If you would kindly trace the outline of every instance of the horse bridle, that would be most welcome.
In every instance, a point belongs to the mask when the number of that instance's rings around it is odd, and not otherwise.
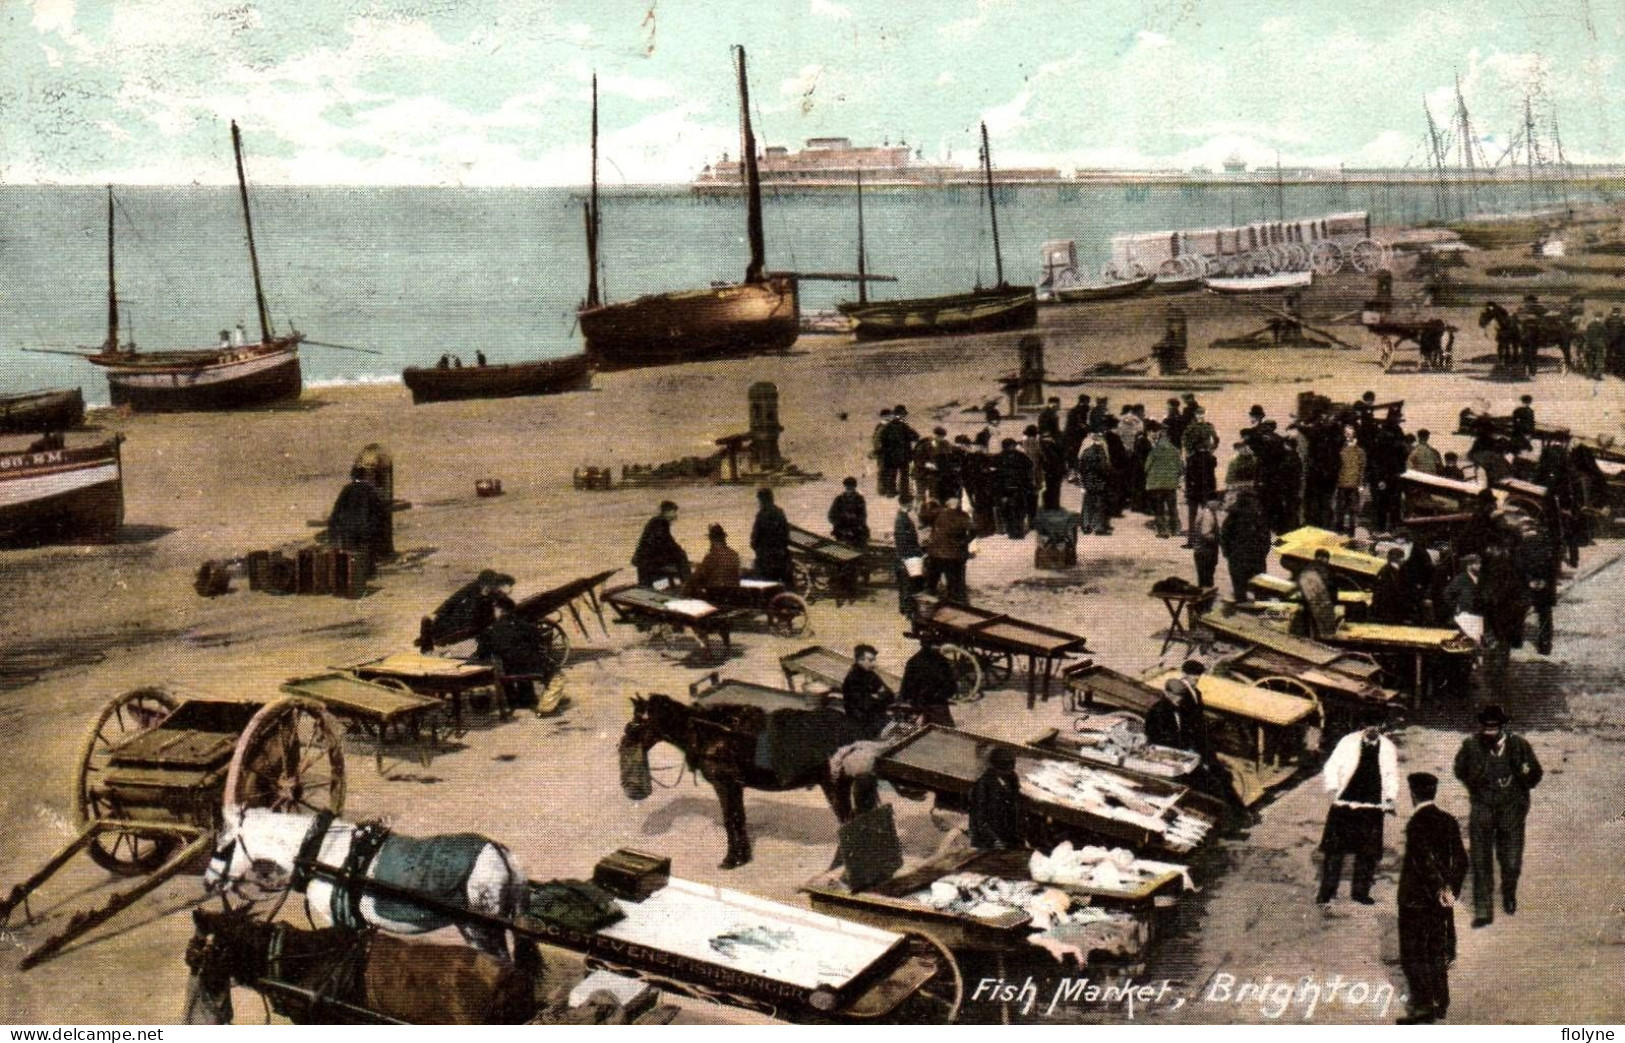
[[[645,746],[639,738],[639,746],[649,771],[651,785],[664,789],[673,789],[678,787],[688,770],[688,760],[686,756],[680,760],[676,767],[677,775],[672,784],[666,784],[659,781],[656,772],[673,770],[670,765],[657,768],[648,762],[648,755],[653,746],[663,741],[668,741],[653,728],[652,719],[646,702],[642,711],[634,716],[633,723],[654,734],[654,739]],[[696,772],[693,782],[697,785],[698,779]]]

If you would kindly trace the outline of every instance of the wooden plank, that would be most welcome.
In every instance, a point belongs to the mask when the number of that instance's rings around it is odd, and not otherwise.
[[[113,757],[113,764],[191,765],[197,767],[206,767],[228,760],[235,746],[237,735],[214,732],[173,729],[160,726],[136,736],[118,748]]]
[[[125,766],[116,764],[98,778],[95,789],[133,789],[138,788],[183,791],[195,791],[207,788],[224,777],[224,767],[206,768]]]
[[[1448,646],[1461,643],[1462,635],[1454,629],[1371,623],[1343,623],[1331,638],[1334,643],[1423,651],[1434,651],[1446,653],[1469,652],[1470,648],[1454,648]]]
[[[1228,616],[1216,612],[1201,616],[1201,623],[1223,637],[1264,647],[1314,666],[1328,666],[1344,655],[1339,650],[1322,643],[1288,634],[1270,627],[1254,617],[1239,614]]]
[[[1269,690],[1209,673],[1201,676],[1197,684],[1205,709],[1215,713],[1243,718],[1277,727],[1296,726],[1316,714],[1315,702],[1299,696]],[[1169,671],[1154,679],[1153,683],[1159,687],[1167,680],[1181,676],[1180,671]]]

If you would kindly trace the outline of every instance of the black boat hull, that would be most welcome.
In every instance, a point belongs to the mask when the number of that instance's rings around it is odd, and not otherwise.
[[[856,339],[863,341],[973,334],[1026,329],[1037,325],[1038,309],[1035,291],[1029,287],[935,297],[840,305],[840,311],[852,322]]]
[[[217,411],[259,407],[298,399],[302,392],[302,374],[297,351],[280,351],[243,359],[194,365],[107,367],[111,404],[144,413],[158,412]]]
[[[588,356],[581,355],[562,359],[510,364],[447,369],[410,367],[403,372],[403,381],[412,394],[414,404],[462,400],[538,396],[587,389],[591,384],[592,367]]]
[[[770,278],[763,282],[653,295],[581,311],[579,317],[589,354],[601,369],[618,369],[783,351],[793,345],[799,333],[800,317],[797,281],[792,278]]]
[[[109,542],[115,538],[123,520],[122,473],[117,439],[93,448],[0,454],[0,547],[37,546],[70,541]]]

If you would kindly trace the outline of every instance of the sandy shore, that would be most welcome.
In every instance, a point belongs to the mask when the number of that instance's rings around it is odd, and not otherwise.
[[[420,616],[485,566],[515,574],[520,595],[627,562],[641,525],[664,496],[683,505],[676,535],[698,557],[707,523],[721,521],[742,545],[755,507],[748,486],[575,492],[573,467],[655,462],[708,451],[714,438],[747,428],[747,387],[764,378],[779,385],[785,456],[824,480],[780,490],[790,519],[816,529],[846,473],[874,489],[867,447],[875,412],[905,401],[918,427],[974,432],[981,420],[963,410],[996,396],[994,378],[1015,368],[1014,335],[865,346],[808,336],[793,355],[603,375],[592,391],[547,398],[412,407],[404,387],[376,386],[308,391],[300,409],[243,414],[92,418],[125,436],[126,535],[117,546],[8,551],[0,559],[0,731],[7,754],[0,785],[0,887],[21,879],[70,836],[76,749],[95,712],[117,692],[159,682],[198,692],[270,695],[284,678],[408,648]],[[533,876],[584,876],[599,856],[624,844],[671,855],[676,873],[801,905],[796,886],[829,864],[836,825],[817,792],[747,795],[756,862],[731,874],[715,868],[725,845],[714,794],[689,782],[634,805],[619,792],[614,749],[634,693],[681,693],[703,673],[659,653],[626,627],[588,641],[567,672],[571,707],[558,718],[482,722],[426,769],[409,760],[375,774],[367,746],[351,751],[349,817],[385,817],[405,833],[480,830],[509,844]],[[1601,567],[1621,549],[1609,540],[1585,550],[1581,582],[1559,608],[1557,654],[1545,661],[1523,652],[1504,700],[1552,772],[1531,815],[1525,911],[1487,932],[1463,932],[1453,1015],[1464,1021],[1619,1021],[1624,936],[1617,795],[1625,790],[1617,619],[1625,570]],[[1403,982],[1392,960],[1394,852],[1385,860],[1377,907],[1317,911],[1310,900],[1324,799],[1312,779],[1278,796],[1249,835],[1226,838],[1202,866],[1205,886],[1146,973],[1174,979],[1191,1002],[1138,1015],[1202,1021],[1271,1020],[1262,1007],[1200,1001],[1215,974]],[[1479,364],[1449,374],[1381,373],[1374,340],[1356,327],[1337,332],[1367,350],[1211,350],[1207,343],[1260,325],[1264,318],[1244,302],[1187,296],[1193,365],[1241,382],[1200,395],[1227,448],[1254,402],[1285,423],[1299,391],[1405,400],[1407,428],[1430,427],[1441,450],[1468,448],[1452,431],[1461,407],[1506,412],[1529,389],[1541,416],[1587,432],[1622,433],[1622,385],[1549,374],[1530,387],[1490,382]],[[169,1021],[180,1011],[193,879],[179,880],[52,963],[20,975],[16,959],[114,881],[86,861],[67,870],[35,906],[48,920],[0,933],[0,1022]],[[1112,537],[1084,539],[1077,569],[1061,574],[1033,570],[1031,546],[991,538],[969,574],[973,602],[1086,634],[1101,663],[1135,673],[1153,666],[1165,613],[1145,590],[1158,577],[1193,574],[1189,554],[1130,515]],[[385,569],[365,599],[277,598],[245,589],[206,601],[189,584],[200,561],[307,542],[361,447],[372,441],[394,453],[396,494],[413,505],[395,519],[400,562]],[[727,675],[778,684],[778,657],[814,641],[844,650],[868,640],[895,670],[912,650],[889,588],[854,604],[813,603],[813,634],[799,639],[744,633]],[[1052,372],[1142,357],[1160,334],[1167,298],[1049,309],[1040,320]],[[1470,716],[1462,706],[1425,707],[1400,729],[1403,769],[1444,774]],[[964,726],[1017,739],[1065,722],[1058,699],[1027,712],[1021,677],[958,714]],[[1306,303],[1313,316],[1348,312],[1371,291],[1368,277],[1342,276],[1318,284]],[[920,804],[897,800],[902,837],[910,855],[926,855],[941,838]],[[1458,359],[1494,352],[1471,311],[1458,310]],[[1321,1005],[1315,1021],[1382,1021],[1375,1008]],[[1112,403],[1142,402],[1160,418],[1164,392],[1111,389]],[[1072,1006],[1058,1017],[1117,1020],[1122,1010]],[[476,499],[475,479],[500,477],[506,496]],[[889,527],[893,507],[870,495],[871,525]],[[689,1006],[685,1019],[734,1020],[720,1008]],[[1441,804],[1465,817],[1465,797],[1448,781]],[[660,747],[654,763],[676,765],[676,753]]]

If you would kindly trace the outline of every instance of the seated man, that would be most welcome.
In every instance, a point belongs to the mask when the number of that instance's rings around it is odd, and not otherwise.
[[[711,590],[736,588],[740,586],[741,568],[741,557],[727,545],[727,533],[720,524],[713,523],[708,530],[710,545],[706,555],[682,585],[682,593],[686,596],[703,598]]]
[[[511,708],[538,709],[536,684],[538,680],[545,686],[552,680],[557,664],[553,656],[549,638],[536,624],[504,609],[499,618],[478,637],[474,659],[493,663],[504,676],[504,695]]]
[[[889,709],[897,697],[880,676],[876,668],[878,652],[872,645],[860,644],[854,648],[854,664],[843,681],[842,692],[844,713],[862,730],[865,739],[876,739],[889,721]]]
[[[460,588],[444,601],[430,617],[424,617],[417,646],[426,653],[436,647],[475,637],[482,633],[496,621],[498,608],[510,612],[514,606],[510,593],[515,582],[514,577],[486,568],[474,580]]]
[[[672,535],[671,527],[678,514],[678,504],[668,500],[660,504],[659,512],[646,523],[631,561],[636,568],[638,585],[652,586],[659,581],[685,581],[690,571],[688,556]]]
[[[857,490],[858,483],[856,477],[847,477],[843,483],[844,489],[832,502],[828,512],[828,518],[834,538],[844,543],[859,546],[866,545],[870,536],[865,498]]]

